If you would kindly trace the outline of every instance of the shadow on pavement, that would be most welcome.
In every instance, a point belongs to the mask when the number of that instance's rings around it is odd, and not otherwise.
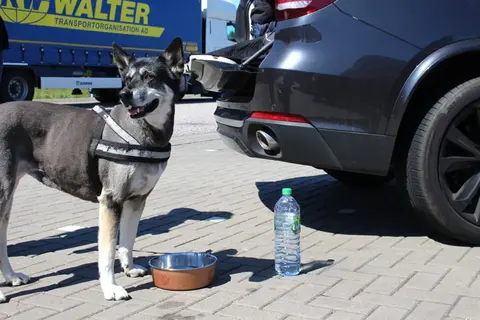
[[[65,288],[73,285],[88,284],[86,287],[79,290],[86,290],[90,288],[100,290],[100,284],[98,280],[98,270],[96,262],[92,262],[49,272],[36,277],[32,277],[29,284],[15,288],[14,292],[5,292],[8,299],[20,298],[27,295],[46,292],[60,288]],[[218,287],[232,281],[232,277],[238,274],[251,274],[244,279],[251,283],[260,283],[268,279],[280,277],[275,273],[273,259],[242,257],[234,256],[239,252],[235,249],[229,249],[216,252],[208,251],[216,256],[218,259],[215,278],[212,284],[205,289]],[[131,294],[137,291],[155,288],[153,284],[153,280],[139,284],[135,284],[136,279],[128,278],[124,276],[117,280],[117,284],[124,286],[127,291]],[[324,261],[315,261],[302,264],[302,269],[300,274],[306,274],[334,264],[334,260],[328,260]],[[134,258],[135,263],[147,267],[148,261],[152,256],[139,255]],[[115,265],[115,272],[117,275],[123,272],[117,259]],[[52,277],[59,277],[64,280],[57,281],[48,279]],[[145,277],[151,277],[150,271]],[[46,282],[44,286],[40,286],[42,282]],[[30,288],[29,285],[35,286]]]
[[[98,227],[90,227],[75,231],[62,233],[57,235],[39,240],[20,242],[8,247],[10,257],[29,255],[39,255],[52,252],[61,249],[61,250],[70,249],[82,246],[86,244],[97,244]],[[189,208],[177,208],[164,215],[159,215],[145,218],[141,220],[138,229],[137,237],[148,234],[153,235],[157,235],[167,233],[170,229],[182,224],[187,220],[203,221],[213,217],[221,217],[225,219],[230,219],[233,213],[227,212],[202,212]],[[96,251],[98,247],[94,246],[87,249],[76,250],[72,253],[78,254]]]
[[[302,225],[315,229],[336,234],[385,236],[396,237],[416,237],[427,236],[442,243],[452,245],[463,245],[446,237],[429,228],[421,221],[401,198],[394,182],[376,187],[350,187],[345,185],[326,174],[313,176],[308,176],[276,181],[256,183],[260,200],[273,213],[274,205],[281,195],[281,190],[284,186],[293,188],[293,195],[300,205],[302,210]]]
[[[234,249],[226,249],[228,250],[214,251],[208,250],[207,252],[215,255],[218,259],[215,279],[211,285],[205,288],[213,288],[221,286],[232,281],[232,277],[239,274],[247,274],[246,279],[244,279],[251,283],[260,283],[268,279],[279,277],[274,270],[274,260],[272,259],[237,256],[238,250]],[[320,260],[302,264],[300,274],[307,274],[331,265],[335,262],[331,260],[322,261]],[[149,282],[127,289],[129,293],[142,290],[154,288],[153,282]],[[148,261],[144,260],[142,265],[147,265]]]

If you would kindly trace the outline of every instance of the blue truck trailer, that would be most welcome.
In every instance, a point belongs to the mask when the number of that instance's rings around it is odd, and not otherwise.
[[[101,102],[118,102],[118,92],[122,86],[112,54],[112,43],[116,42],[136,57],[154,56],[162,53],[174,37],[182,37],[186,56],[205,52],[205,37],[207,26],[205,22],[205,14],[200,0],[0,0],[0,15],[5,22],[10,42],[10,49],[4,52],[4,71],[0,88],[0,95],[5,101],[18,100],[29,100],[33,98],[35,88],[56,88],[89,89],[95,98]],[[199,91],[193,85],[184,83],[184,93]],[[223,0],[208,0],[214,4]],[[229,15],[234,20],[235,11]]]

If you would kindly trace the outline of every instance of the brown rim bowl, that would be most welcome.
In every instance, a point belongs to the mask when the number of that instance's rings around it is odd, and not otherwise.
[[[209,285],[213,282],[215,275],[215,270],[217,259],[214,255],[208,253],[198,252],[180,252],[164,254],[150,259],[149,263],[154,285],[159,288],[167,290],[181,291],[186,290],[193,290],[205,287]]]

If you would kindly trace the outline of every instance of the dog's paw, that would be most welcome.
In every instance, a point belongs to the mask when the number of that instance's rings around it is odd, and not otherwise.
[[[0,291],[0,303],[6,303],[8,300],[6,296]]]
[[[21,273],[13,273],[13,274],[9,276],[6,278],[6,282],[8,285],[15,286],[19,286],[25,284],[27,284],[30,280],[29,276],[26,275]]]
[[[139,265],[135,265],[134,263],[133,268],[129,269],[131,270],[126,270],[125,273],[127,277],[135,278],[140,277],[142,277],[146,275],[148,271],[147,269]]]
[[[120,286],[116,285],[109,285],[111,286],[107,286],[103,287],[104,298],[107,300],[113,300],[117,301],[122,300],[129,300],[130,296],[124,288]]]

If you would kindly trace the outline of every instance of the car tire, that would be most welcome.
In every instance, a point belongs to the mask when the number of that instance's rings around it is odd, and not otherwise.
[[[405,173],[403,177],[398,175],[406,190],[412,206],[433,227],[442,233],[457,240],[474,245],[480,244],[480,206],[479,202],[480,184],[480,163],[480,77],[466,82],[454,88],[438,100],[424,116],[415,132],[408,148],[408,154],[404,165]]]
[[[347,185],[354,186],[373,186],[382,185],[389,182],[393,179],[393,175],[390,174],[386,176],[382,176],[365,174],[335,170],[330,170],[323,170],[332,177],[341,182]]]

